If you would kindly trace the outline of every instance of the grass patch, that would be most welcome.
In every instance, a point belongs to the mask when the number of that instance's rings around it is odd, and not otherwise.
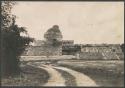
[[[81,72],[85,74],[95,81],[98,84],[96,85],[103,86],[109,86],[107,87],[112,86],[110,87],[117,86],[124,86],[124,62],[122,61],[77,61],[79,60],[75,61],[70,61],[72,60],[68,61],[69,60],[65,61],[60,61],[58,64],[58,65],[67,67],[77,71]]]
[[[2,79],[1,82],[2,86],[41,86],[47,82],[49,77],[49,75],[45,70],[38,68],[33,67],[25,64],[24,63],[21,67],[22,72],[21,73],[19,76],[6,78]]]

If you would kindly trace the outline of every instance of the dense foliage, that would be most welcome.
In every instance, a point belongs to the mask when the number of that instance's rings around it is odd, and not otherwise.
[[[15,23],[16,16],[15,16],[11,14],[11,10],[13,6],[16,3],[8,1],[4,1],[1,6],[2,10],[1,15],[1,23],[2,21],[1,26],[1,50],[2,54],[1,61],[1,73],[2,77],[14,76],[19,74],[20,73],[19,62],[19,57],[25,49],[27,45],[31,42],[33,42],[33,38],[28,37],[30,36],[21,36],[21,33],[25,33],[27,35],[27,32],[24,27],[20,27],[17,25]]]

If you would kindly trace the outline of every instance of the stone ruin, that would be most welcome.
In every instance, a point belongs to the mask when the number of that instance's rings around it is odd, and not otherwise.
[[[35,44],[37,44],[33,46],[29,46],[25,51],[23,54],[25,57],[25,55],[30,56],[53,56],[70,55],[74,55],[74,56],[78,54],[79,52],[79,57],[82,59],[101,59],[99,60],[104,59],[124,59],[124,53],[122,49],[120,44],[84,44],[86,45],[80,44],[74,44],[74,41],[72,40],[62,40],[63,37],[58,25],[54,25],[53,27],[49,29],[45,32],[44,37],[45,39],[43,40],[39,40],[35,41]]]
[[[29,46],[24,53],[25,55],[36,56],[58,56],[62,55],[62,34],[60,30],[58,25],[54,25],[54,26],[46,31],[44,35],[44,40],[35,41],[34,40],[35,44],[34,46]]]
[[[45,51],[47,56],[52,55],[50,56],[58,55],[62,55],[62,34],[60,30],[58,25],[54,25],[52,28],[48,29],[46,33],[44,35],[45,40],[44,45],[44,49],[45,47],[44,51]]]

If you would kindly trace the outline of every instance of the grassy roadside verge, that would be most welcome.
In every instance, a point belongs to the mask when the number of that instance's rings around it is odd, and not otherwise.
[[[49,75],[45,70],[38,68],[33,67],[25,64],[24,63],[22,67],[21,65],[21,69],[22,71],[20,75],[20,76],[15,77],[11,77],[3,79],[1,79],[1,85],[4,86],[40,86],[46,83],[49,77]]]
[[[87,75],[88,76],[97,83],[97,85],[101,86],[114,87],[118,86],[119,88],[119,86],[122,87],[124,86],[124,62],[121,62],[117,61],[119,62],[109,61],[82,61],[84,62],[79,61],[81,62],[77,61],[78,62],[72,61],[74,62],[70,61],[66,60],[68,61],[62,61],[61,63],[61,60],[58,64],[58,65],[70,68],[74,70],[78,71]]]

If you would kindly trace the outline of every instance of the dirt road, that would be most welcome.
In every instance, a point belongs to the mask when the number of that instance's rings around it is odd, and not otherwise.
[[[70,69],[65,67],[52,67],[54,68],[62,70],[67,72],[73,76],[75,77],[77,86],[97,86],[95,82],[90,78],[84,74],[81,73]]]
[[[48,72],[50,77],[47,83],[44,85],[42,86],[67,86],[65,82],[66,80],[65,79],[58,70],[58,69],[64,71],[68,73],[74,77],[75,77],[75,81],[77,86],[97,86],[99,85],[95,85],[97,84],[90,78],[86,75],[82,73],[78,72],[74,70],[72,70],[68,68],[60,66],[46,65],[41,64],[43,65],[39,65],[37,62],[36,65],[30,63],[29,65],[30,65],[46,70]]]
[[[49,78],[48,82],[44,85],[42,86],[65,86],[65,81],[63,77],[62,77],[60,73],[51,67],[47,65],[42,65],[42,66],[38,64],[40,63],[33,63],[35,64],[29,63],[27,64],[33,66],[46,70],[48,72],[50,77]]]

